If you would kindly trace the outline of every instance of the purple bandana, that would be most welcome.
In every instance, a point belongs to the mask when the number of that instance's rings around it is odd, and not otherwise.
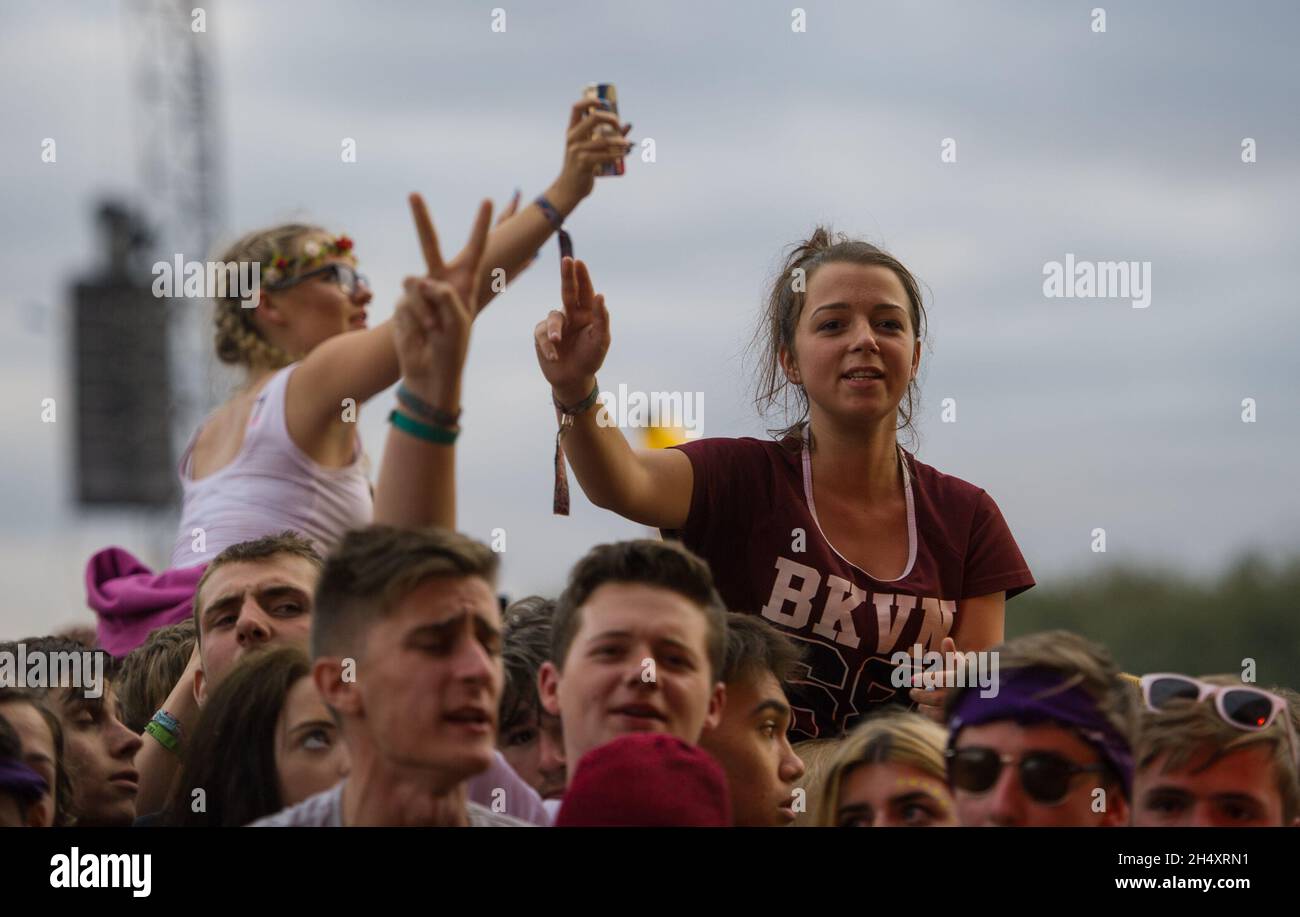
[[[1059,671],[1041,668],[1003,670],[996,695],[982,698],[979,691],[967,690],[962,693],[949,720],[949,748],[954,748],[958,734],[964,727],[1006,720],[1025,726],[1049,722],[1072,728],[1102,756],[1120,776],[1127,796],[1131,795],[1134,764],[1130,743],[1120,734],[1100,710],[1091,695],[1081,685],[1059,690],[1066,678]]]
[[[48,787],[45,779],[20,760],[0,760],[0,790],[8,792],[30,802],[38,799],[47,792]]]

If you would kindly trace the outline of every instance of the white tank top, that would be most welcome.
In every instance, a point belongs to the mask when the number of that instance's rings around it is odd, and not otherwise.
[[[369,467],[358,436],[352,462],[343,468],[328,468],[314,461],[290,439],[285,418],[285,392],[296,363],[277,372],[261,389],[251,409],[241,448],[231,463],[195,482],[191,476],[192,452],[202,426],[193,434],[178,465],[183,497],[181,520],[171,559],[173,569],[205,563],[230,545],[291,529],[311,539],[323,553],[329,550],[347,530],[368,525],[373,519],[373,499],[368,477]],[[194,530],[202,529],[202,543]],[[197,542],[204,550],[194,550]]]

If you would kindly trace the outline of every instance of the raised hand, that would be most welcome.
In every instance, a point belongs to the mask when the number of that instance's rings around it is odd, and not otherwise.
[[[949,692],[949,688],[937,685],[931,686],[924,685],[925,676],[917,672],[913,678],[914,687],[910,691],[910,699],[918,705],[918,712],[941,724],[945,723],[943,707]],[[950,663],[957,651],[955,641],[950,637],[944,637],[941,643],[940,652],[945,662],[945,670],[936,677],[941,679],[940,685],[949,685],[953,683],[955,675]]]
[[[483,260],[491,218],[492,204],[487,200],[482,201],[467,245],[450,261],[444,263],[439,248],[438,238],[423,198],[417,193],[411,193],[409,200],[426,265],[428,277],[451,285],[463,302],[477,309],[483,266]]]
[[[605,164],[614,162],[626,155],[629,148],[626,136],[632,124],[622,125],[614,113],[601,110],[599,99],[584,99],[573,105],[566,137],[565,158],[561,173],[548,193],[553,205],[566,214],[593,191],[597,169]],[[598,132],[599,127],[611,127],[615,133]]]
[[[595,293],[587,266],[581,261],[566,257],[562,261],[562,295],[563,311],[551,311],[546,318],[535,327],[534,340],[537,357],[545,378],[550,382],[555,396],[562,404],[571,405],[580,402],[589,395],[610,345],[609,317],[603,295]]]
[[[404,282],[404,294],[397,306],[393,324],[395,345],[403,380],[417,395],[438,407],[453,413],[459,408],[459,387],[468,348],[473,312],[451,284],[429,278],[407,277]]]

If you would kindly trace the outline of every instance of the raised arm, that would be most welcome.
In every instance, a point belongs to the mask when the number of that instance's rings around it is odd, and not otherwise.
[[[678,450],[634,450],[601,407],[593,405],[574,417],[573,427],[563,436],[563,451],[583,491],[593,503],[643,525],[671,529],[683,527],[690,508],[694,476],[689,458]],[[596,376],[610,345],[609,317],[603,295],[596,295],[585,263],[566,258],[562,262],[562,311],[553,311],[535,328],[534,341],[538,360],[556,401],[569,408],[582,404],[596,387]]]
[[[388,435],[375,494],[375,523],[411,528],[433,525],[455,530],[456,524],[455,497],[455,452],[453,431],[458,433],[459,424],[450,420],[459,417],[461,379],[474,314],[449,284],[425,278],[409,277],[393,323],[394,340],[402,367],[402,384],[397,411],[407,422],[393,425]],[[428,416],[435,411],[447,416],[440,418]]]
[[[572,105],[566,136],[565,156],[560,174],[543,193],[562,218],[566,218],[594,189],[596,172],[602,166],[622,158],[627,152],[626,135],[632,125],[621,125],[614,113],[592,109],[600,105],[597,99],[584,99]],[[499,292],[493,285],[493,271],[498,268],[504,270],[507,283],[531,263],[554,229],[540,208],[530,201],[523,209],[503,220],[489,235],[486,255],[481,264],[477,310],[481,311]],[[612,127],[618,134],[596,134],[596,129],[603,125]]]
[[[390,321],[368,330],[339,334],[321,343],[306,356],[289,381],[286,410],[290,433],[300,446],[313,441],[324,426],[342,421],[344,399],[351,399],[357,407],[396,382],[400,373],[398,354],[394,346],[394,330]],[[451,287],[464,302],[473,302],[477,296],[481,275],[477,268],[484,258],[492,207],[486,199],[481,204],[467,245],[451,264],[443,262],[436,233],[422,196],[412,193],[409,200],[429,277]]]

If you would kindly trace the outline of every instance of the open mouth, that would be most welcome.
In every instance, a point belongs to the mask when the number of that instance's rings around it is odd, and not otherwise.
[[[464,707],[451,711],[444,715],[443,719],[451,724],[477,732],[491,732],[494,727],[493,720],[486,709],[477,707]]]
[[[854,369],[844,373],[841,378],[855,382],[862,382],[879,381],[884,379],[884,375],[883,371],[873,367]]]
[[[367,320],[367,313],[364,311],[353,315],[350,319],[350,324],[360,327],[365,327]]]

